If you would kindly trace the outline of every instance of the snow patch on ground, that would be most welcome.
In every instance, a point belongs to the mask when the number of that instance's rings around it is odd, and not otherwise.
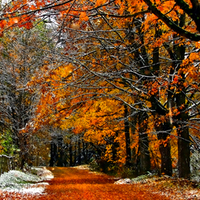
[[[177,186],[176,187],[175,182],[180,183],[180,181],[184,182],[184,180],[182,179],[178,179],[165,175],[161,177],[157,177],[150,174],[146,175],[142,175],[135,178],[130,179],[128,178],[119,179],[119,180],[114,182],[114,184],[143,184],[144,187],[150,188],[150,193],[152,193],[162,195],[170,198],[175,200],[186,199],[196,200],[200,200],[200,190],[198,189],[191,189],[188,184],[188,188],[187,186],[186,188],[187,184],[185,186]],[[156,190],[158,191],[152,191],[152,188],[160,188]],[[172,183],[174,182],[174,187],[171,186],[173,185]],[[171,180],[171,184],[170,186],[170,182]],[[186,183],[187,183],[187,182],[185,179]],[[163,185],[162,188],[161,185]],[[167,187],[168,184],[169,187]],[[165,185],[166,183],[166,186],[164,186]]]
[[[116,184],[131,184],[132,183],[131,179],[127,178],[123,179],[121,179],[113,183]]]
[[[35,195],[39,195],[44,194],[44,191],[47,184],[48,186],[48,183],[43,181],[52,179],[53,178],[54,178],[53,174],[48,170],[45,168],[39,168],[35,170],[40,172],[39,174],[41,175],[36,175],[28,173],[26,173],[16,170],[9,170],[11,171],[5,173],[0,176],[0,191],[3,192],[17,193],[24,194]]]
[[[46,169],[46,167],[44,167],[37,170],[37,176],[41,178],[43,180],[50,180],[54,178],[54,176],[52,172]]]
[[[43,193],[45,189],[45,187],[33,187],[29,186],[28,188],[6,188],[1,191],[3,192],[18,193],[24,194],[39,195],[43,194]]]

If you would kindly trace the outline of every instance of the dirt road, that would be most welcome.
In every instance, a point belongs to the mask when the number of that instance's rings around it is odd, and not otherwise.
[[[74,168],[58,168],[49,168],[54,174],[55,178],[49,182],[50,184],[45,191],[47,194],[39,198],[41,200],[66,200],[70,199],[77,200],[154,200],[152,199],[161,200],[167,200],[171,199],[164,196],[156,193],[150,188],[144,187],[140,184],[141,185],[117,185],[113,183],[117,180],[112,177],[105,175],[93,173],[87,170],[83,170]]]
[[[118,185],[113,183],[117,180],[113,177],[102,174],[95,173],[85,169],[69,168],[63,167],[58,167],[54,168],[47,168],[52,171],[54,175],[54,179],[50,180],[48,185],[42,195],[34,195],[18,193],[6,193],[4,192],[0,194],[0,200],[51,200],[110,200],[173,200],[187,200],[185,199],[195,200],[199,199],[195,194],[191,194],[189,198],[184,194],[184,190],[180,191],[175,190],[173,187],[165,187],[165,185],[159,188],[159,182],[151,183],[124,184]],[[167,181],[164,183],[167,184]]]

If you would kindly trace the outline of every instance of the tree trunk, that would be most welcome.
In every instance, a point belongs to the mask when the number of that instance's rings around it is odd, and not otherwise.
[[[82,143],[83,143],[83,149],[84,163],[87,164],[88,162],[88,143],[86,142],[84,142],[84,139]]]
[[[69,155],[70,161],[69,165],[72,166],[73,164],[73,158],[72,147],[72,143],[70,138],[69,151]]]
[[[187,115],[189,114],[184,111],[181,112],[181,109],[180,111],[181,113],[177,116],[177,124],[178,142],[178,165],[179,177],[182,178],[190,178],[190,144],[189,133],[189,129],[186,123],[187,123],[189,116]],[[176,99],[177,107],[184,105],[185,105],[185,98],[184,91],[176,95]]]
[[[75,139],[74,144],[74,159],[73,166],[76,166],[76,162],[77,152],[76,143],[77,141]]]
[[[114,137],[113,139],[112,152],[113,156],[111,157],[113,157],[113,161],[116,161],[118,158],[117,154],[117,150],[119,146],[119,142],[117,140],[116,142]],[[118,131],[116,131],[116,139],[118,137]]]
[[[57,147],[55,143],[53,142],[55,141],[51,141],[50,157],[50,165],[52,168],[55,164],[57,159]]]
[[[130,140],[130,135],[129,131],[130,129],[128,117],[128,110],[127,105],[124,105],[124,115],[125,119],[124,123],[125,127],[125,134],[126,150],[126,164],[128,167],[131,163],[131,155]]]
[[[137,117],[136,115],[135,115],[131,117],[129,122],[130,124],[131,130],[131,134],[134,135],[136,134]],[[136,167],[137,157],[137,153],[136,155],[137,150],[136,149],[137,147],[133,148],[131,150],[131,161],[134,166],[135,167]],[[137,141],[131,141],[133,143]]]
[[[78,141],[78,165],[81,165],[81,141],[79,136]]]
[[[189,133],[189,129],[187,123],[189,119],[188,112],[186,111],[189,104],[187,103],[186,96],[187,92],[185,87],[184,84],[186,77],[186,76],[183,72],[179,74],[179,78],[177,86],[176,101],[176,106],[180,114],[177,115],[176,119],[177,119],[176,123],[178,138],[178,163],[179,177],[186,178],[190,178],[190,146]],[[179,46],[177,44],[174,48],[174,52],[176,53],[176,58],[179,60],[184,60],[185,54],[185,46],[183,45]],[[185,24],[185,16],[183,15],[182,14],[180,23],[183,25]],[[179,63],[179,67],[181,67],[181,63]]]
[[[151,167],[150,163],[150,159],[149,148],[148,150],[149,146],[148,135],[146,134],[142,134],[142,132],[139,136],[139,152],[138,167],[137,165],[138,169],[138,175],[145,174],[149,171],[150,171],[150,167]]]
[[[138,148],[139,154],[137,162],[138,175],[145,174],[146,174],[148,170],[149,172],[151,167],[150,160],[149,145],[148,134],[146,134],[147,127],[147,123],[145,121],[147,118],[148,117],[146,113],[140,113],[139,116],[139,121],[138,119],[139,127],[139,146]]]
[[[64,136],[61,135],[57,136],[58,148],[57,147],[58,151],[57,162],[57,166],[61,166],[62,167],[63,166],[64,158],[63,142],[63,137]]]
[[[161,127],[162,132],[160,133],[158,133],[158,139],[162,141],[162,142],[159,146],[159,148],[161,156],[161,173],[171,176],[172,174],[172,168],[171,151],[170,140],[167,140],[167,137],[170,135],[166,132],[170,130],[170,124],[168,123],[164,123]]]

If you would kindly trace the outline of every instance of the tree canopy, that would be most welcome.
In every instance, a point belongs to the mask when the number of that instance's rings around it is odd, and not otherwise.
[[[102,162],[109,168],[115,164],[122,166],[132,167],[138,175],[159,167],[161,172],[172,176],[172,169],[177,165],[180,177],[190,178],[190,148],[198,146],[199,128],[199,75],[200,5],[199,1],[193,0],[181,1],[177,0],[163,1],[153,1],[148,0],[136,1],[107,0],[89,1],[73,0],[63,1],[29,1],[25,1],[11,1],[7,3],[2,3],[0,21],[1,37],[6,38],[7,31],[18,30],[29,33],[42,22],[43,27],[31,36],[31,40],[24,38],[28,52],[27,57],[22,58],[9,47],[9,58],[13,58],[15,66],[20,60],[19,77],[24,77],[20,72],[30,72],[25,82],[26,90],[30,96],[26,96],[25,100],[37,93],[37,101],[34,101],[34,107],[31,120],[28,113],[28,120],[20,124],[19,133],[32,133],[36,134],[46,127],[51,129],[64,130],[68,133],[54,145],[60,149],[60,140],[66,141],[71,149],[71,134],[82,136],[84,140],[81,147],[80,140],[77,145],[79,157],[81,153],[80,148],[84,148],[84,142],[91,145],[93,150],[98,157],[98,162]],[[26,111],[20,108],[19,116],[25,116]],[[2,62],[6,62],[5,51],[2,51]],[[14,77],[18,80],[14,83],[20,88],[19,78]],[[6,69],[11,68],[10,63],[6,63]],[[2,71],[2,76],[10,74]],[[20,48],[24,48],[20,41]],[[15,95],[18,88],[14,88]],[[55,138],[51,134],[52,142]],[[65,155],[62,150],[60,154]],[[39,39],[39,44],[35,42]],[[27,62],[22,62],[24,58]],[[34,48],[30,45],[34,44]],[[12,113],[16,115],[16,111]],[[84,150],[82,154],[86,154]]]

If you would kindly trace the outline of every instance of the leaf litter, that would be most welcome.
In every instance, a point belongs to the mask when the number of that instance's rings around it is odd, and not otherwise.
[[[41,176],[49,175],[46,170],[41,171],[41,169],[37,170],[37,176],[26,178],[19,172],[17,176],[21,174],[21,183],[15,175],[14,178],[9,180],[17,180],[18,184],[22,184],[24,186],[19,190],[11,192],[1,190],[0,200],[31,200],[35,199],[44,200],[62,200],[66,199],[81,200],[107,200],[111,199],[120,200],[154,200],[152,199],[161,200],[199,200],[200,196],[199,183],[190,181],[185,179],[181,179],[170,177],[164,175],[160,177],[153,175],[141,176],[134,179],[122,179],[109,176],[102,173],[91,173],[86,167],[74,168],[57,167],[55,168],[47,168],[54,172],[55,178],[47,181],[48,183],[42,181],[45,179]],[[29,180],[28,185],[24,184],[27,180]]]

